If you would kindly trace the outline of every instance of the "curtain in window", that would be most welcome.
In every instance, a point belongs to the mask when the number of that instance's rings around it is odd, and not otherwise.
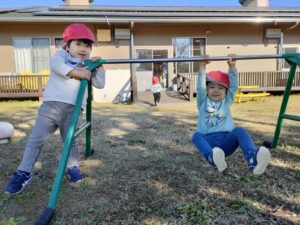
[[[18,74],[19,73],[26,70],[30,72],[32,72],[32,63],[31,58],[32,60],[31,47],[31,38],[27,38],[21,37],[19,38],[14,38],[13,41],[14,48],[15,62],[15,70]]]
[[[33,73],[38,73],[42,71],[50,71],[49,67],[50,47],[50,42],[49,38],[32,38],[32,52],[33,58],[32,56],[33,64]]]

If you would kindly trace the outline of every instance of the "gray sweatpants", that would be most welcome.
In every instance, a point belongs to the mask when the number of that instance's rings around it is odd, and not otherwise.
[[[60,134],[64,143],[66,137],[72,115],[75,106],[71,104],[53,101],[46,101],[40,106],[37,118],[31,134],[26,145],[24,154],[21,162],[17,170],[28,172],[32,172],[35,163],[40,152],[48,137],[54,133],[58,129],[60,130]],[[75,139],[71,147],[69,159],[67,164],[67,168],[78,166],[78,145]]]

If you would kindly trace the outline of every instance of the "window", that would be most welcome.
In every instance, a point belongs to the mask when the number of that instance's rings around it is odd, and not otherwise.
[[[136,50],[136,57],[139,59],[147,59],[152,58],[152,50],[150,49],[140,49]],[[152,71],[152,63],[138,63],[136,69],[136,71]]]
[[[50,46],[50,38],[40,38],[20,37],[15,37],[13,41],[15,60],[15,69],[18,74],[22,72],[27,71],[31,73],[38,73],[42,71],[49,71]]]
[[[54,38],[54,42],[56,50],[58,50],[62,48],[64,44],[63,39],[61,38]]]
[[[283,53],[298,53],[298,48],[296,47],[286,47],[288,48],[283,48]],[[290,69],[290,65],[288,64],[286,60],[282,59],[282,70],[288,70]]]
[[[206,38],[175,38],[173,39],[174,57],[177,58],[181,58],[200,57],[201,55],[205,55]],[[199,62],[176,62],[178,63],[174,63],[175,74],[176,73],[195,73],[198,71],[199,67]]]

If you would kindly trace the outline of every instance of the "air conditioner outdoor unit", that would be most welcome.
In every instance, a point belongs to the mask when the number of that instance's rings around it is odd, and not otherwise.
[[[281,29],[279,28],[267,28],[265,31],[265,38],[271,39],[275,39],[280,38],[281,34]]]
[[[130,38],[130,29],[122,28],[115,28],[114,38],[120,40],[129,40]]]

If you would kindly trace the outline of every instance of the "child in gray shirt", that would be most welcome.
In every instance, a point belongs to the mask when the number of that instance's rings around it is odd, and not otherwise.
[[[74,108],[76,101],[78,92],[80,85],[80,79],[92,80],[93,87],[104,88],[105,82],[105,71],[102,66],[98,70],[97,76],[93,76],[89,70],[82,66],[85,59],[89,59],[92,49],[92,44],[96,42],[95,36],[89,28],[83,24],[72,24],[67,27],[63,33],[63,39],[66,44],[62,49],[57,51],[55,55],[50,58],[50,77],[44,91],[43,100],[43,104],[40,106],[37,118],[31,134],[26,145],[23,157],[18,169],[12,176],[5,189],[5,194],[16,194],[22,191],[25,186],[31,182],[32,178],[32,170],[39,154],[48,137],[54,133],[58,128],[63,141],[65,140]],[[71,147],[69,159],[67,165],[67,175],[70,182],[75,183],[81,182],[83,179],[78,163],[78,143],[74,140]],[[82,108],[86,105],[87,91],[86,91],[83,99]],[[92,59],[98,59],[96,57]]]

